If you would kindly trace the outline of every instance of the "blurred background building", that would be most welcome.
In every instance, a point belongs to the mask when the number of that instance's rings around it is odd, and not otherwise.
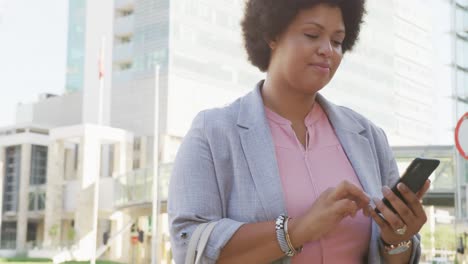
[[[242,16],[243,1],[195,0],[69,0],[69,13],[66,80],[63,95],[41,94],[36,102],[18,106],[15,124],[0,130],[0,187],[3,191],[0,201],[2,215],[0,241],[0,255],[19,255],[54,257],[60,260],[72,259],[74,255],[89,260],[95,253],[101,258],[130,263],[149,263],[151,258],[154,150],[157,145],[159,185],[158,249],[159,263],[170,263],[171,256],[166,213],[167,187],[175,154],[196,113],[203,109],[221,106],[250,91],[264,75],[248,63],[243,48],[239,22]],[[353,52],[346,54],[341,67],[333,81],[323,92],[330,100],[349,107],[365,115],[386,131],[402,172],[415,156],[438,157],[443,163],[431,177],[433,185],[424,202],[430,220],[422,231],[424,259],[428,260],[438,257],[454,258],[458,235],[466,231],[468,163],[460,158],[453,146],[453,132],[456,120],[468,109],[468,6],[467,0],[394,0],[390,1],[368,0],[366,17],[360,40]]]

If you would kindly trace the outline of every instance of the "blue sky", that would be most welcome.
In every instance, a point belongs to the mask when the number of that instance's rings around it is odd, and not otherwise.
[[[68,4],[68,0],[0,0],[0,127],[12,125],[14,122],[17,103],[34,102],[40,93],[62,93],[64,89],[65,77]]]

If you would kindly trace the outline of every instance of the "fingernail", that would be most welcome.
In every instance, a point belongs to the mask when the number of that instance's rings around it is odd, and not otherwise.
[[[377,208],[379,203],[380,203],[380,199],[379,199],[375,197],[373,197],[372,200],[374,205],[374,209]]]
[[[400,182],[397,186],[397,188],[401,191],[407,191],[408,189],[405,184],[401,183]]]
[[[364,207],[363,209],[362,207],[363,215],[367,217],[369,216],[369,212],[368,207]]]
[[[369,194],[365,193],[366,196],[368,200],[366,201],[370,201],[371,199],[371,198]]]
[[[389,187],[385,186],[383,186],[382,189],[382,191],[385,196],[390,194],[391,191]]]
[[[371,206],[373,205],[371,204],[368,205],[369,214],[369,216],[371,212],[375,210],[375,206]]]
[[[363,208],[364,214],[366,217],[370,217],[371,215],[371,211],[372,211],[374,210],[370,204],[365,208]]]

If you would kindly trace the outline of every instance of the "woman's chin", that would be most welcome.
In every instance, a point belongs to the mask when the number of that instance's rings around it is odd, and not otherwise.
[[[305,93],[313,95],[314,94],[318,92],[325,87],[328,83],[328,81],[318,80],[313,80],[315,81],[311,81],[307,82],[303,89],[302,89]]]

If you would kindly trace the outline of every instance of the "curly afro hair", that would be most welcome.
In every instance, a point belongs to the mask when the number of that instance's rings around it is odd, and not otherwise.
[[[250,62],[264,72],[267,71],[270,61],[271,51],[268,42],[274,39],[285,31],[292,21],[301,10],[310,8],[318,4],[326,4],[339,7],[342,11],[343,19],[346,31],[346,36],[343,42],[342,49],[343,53],[352,49],[358,38],[363,17],[365,13],[365,0],[246,0],[244,17],[241,23],[245,48]]]

